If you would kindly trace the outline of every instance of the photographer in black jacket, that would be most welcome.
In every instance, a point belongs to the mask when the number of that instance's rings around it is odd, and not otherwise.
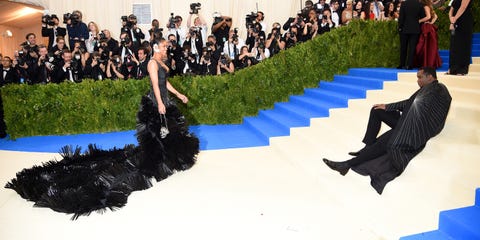
[[[142,41],[145,37],[145,35],[140,28],[137,27],[137,17],[133,14],[132,14],[127,17],[128,16],[123,16],[121,17],[122,21],[122,24],[121,33],[127,33],[129,38],[132,43],[131,45],[131,49],[135,52],[137,51],[140,46]]]
[[[65,37],[66,33],[66,28],[60,27],[59,24],[60,23],[58,17],[54,14],[52,15],[46,15],[42,17],[42,37],[48,37],[48,48],[49,52],[52,48],[52,47],[56,46],[58,36],[59,37]]]

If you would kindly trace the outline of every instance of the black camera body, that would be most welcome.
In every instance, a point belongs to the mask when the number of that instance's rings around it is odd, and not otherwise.
[[[223,54],[221,55],[219,60],[222,65],[226,65],[228,64],[228,60],[227,59],[226,54]]]
[[[99,34],[100,40],[107,40],[107,38],[104,32],[102,30]]]
[[[42,18],[42,23],[45,24],[49,25],[50,26],[55,26],[54,17],[56,17],[56,15],[44,15]]]
[[[177,19],[174,17],[174,13],[171,13],[170,16],[168,26],[169,29],[173,29],[176,28]]]
[[[247,14],[245,18],[247,30],[249,28],[255,27],[254,26],[256,23],[256,19],[258,15],[257,13],[253,12],[249,13],[251,14]]]
[[[238,34],[238,30],[236,27],[234,30],[234,35],[233,33],[232,38],[233,42],[237,42],[239,37]]]
[[[190,14],[198,14],[200,9],[201,9],[201,3],[197,3],[199,2],[195,3],[191,3],[190,6],[190,10],[191,8]]]
[[[71,21],[71,25],[75,25],[79,23],[80,21],[80,16],[76,13],[67,13],[63,15],[63,23],[66,24],[67,24],[67,23],[69,19]]]
[[[200,35],[200,31],[203,29],[200,27],[192,27],[189,29],[189,33],[191,36],[196,35],[194,36],[198,36]]]
[[[127,36],[121,39],[121,45],[123,46],[127,46],[131,41],[129,37]]]

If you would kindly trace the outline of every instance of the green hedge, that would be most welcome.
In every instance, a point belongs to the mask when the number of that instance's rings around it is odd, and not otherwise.
[[[266,60],[259,64],[237,72],[220,76],[174,77],[169,80],[178,90],[186,94],[190,100],[188,105],[178,104],[191,124],[224,124],[241,123],[243,117],[256,115],[259,110],[271,108],[275,102],[286,101],[290,95],[303,93],[304,88],[317,87],[319,80],[332,80],[334,74],[342,74],[352,67],[395,67],[398,63],[399,42],[396,22],[355,21],[347,26],[322,35],[312,40],[282,52]],[[135,116],[141,96],[149,90],[149,80],[109,81],[97,81],[87,80],[77,84],[68,83],[41,85],[9,85],[0,90],[3,98],[7,131],[13,139],[24,136],[45,135],[55,135],[126,130],[135,128]],[[446,37],[441,34],[440,39]]]
[[[134,129],[135,123],[135,113],[138,109],[141,94],[145,93],[149,87],[148,80],[138,81],[113,81],[109,80],[101,81],[86,80],[78,84],[68,83],[41,85],[8,85],[1,90],[7,127],[7,131],[13,139],[24,136],[72,134],[94,132],[102,132]]]

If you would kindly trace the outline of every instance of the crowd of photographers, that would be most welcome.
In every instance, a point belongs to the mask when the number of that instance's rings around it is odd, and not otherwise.
[[[324,0],[320,0],[316,3],[306,0],[305,5],[296,16],[289,18],[284,24],[274,23],[269,32],[264,22],[264,14],[260,11],[250,13],[245,17],[246,39],[241,39],[236,28],[232,28],[232,18],[216,12],[209,36],[205,19],[200,15],[201,3],[192,3],[186,25],[183,25],[183,18],[172,13],[166,25],[166,31],[160,27],[159,21],[155,19],[146,36],[137,25],[136,15],[121,16],[122,26],[119,41],[113,39],[108,29],[100,30],[95,22],[83,23],[81,11],[75,11],[63,15],[63,23],[67,28],[61,27],[58,15],[45,15],[42,19],[42,36],[49,38],[48,45],[36,45],[36,34],[30,33],[26,36],[26,40],[12,58],[6,56],[2,58],[3,73],[0,77],[0,86],[9,83],[22,83],[35,84],[42,83],[79,82],[87,78],[98,80],[107,79],[141,79],[148,75],[147,64],[152,51],[151,42],[156,39],[164,38],[168,40],[168,64],[171,69],[171,75],[215,75],[238,70],[255,64],[301,42],[307,41],[336,27],[347,24],[351,19],[394,20],[397,16],[398,0],[390,2],[378,0],[359,0],[355,3],[351,0],[331,0],[328,5]]]

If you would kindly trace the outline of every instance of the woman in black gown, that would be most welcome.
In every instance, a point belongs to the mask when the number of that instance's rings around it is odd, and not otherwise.
[[[450,48],[449,69],[447,74],[460,75],[464,75],[468,74],[468,70],[471,59],[472,40],[473,32],[473,23],[474,23],[472,11],[472,0],[453,0],[449,13],[450,25],[449,27],[451,31]]]
[[[142,97],[139,111],[137,115],[137,132],[138,146],[128,145],[122,149],[100,150],[94,145],[90,145],[85,154],[80,154],[80,147],[74,150],[68,146],[64,147],[61,152],[63,159],[59,161],[52,161],[20,171],[5,187],[14,190],[25,199],[36,202],[34,206],[41,207],[48,207],[58,212],[73,213],[73,220],[82,215],[87,215],[94,211],[104,212],[107,208],[111,210],[122,207],[127,203],[127,199],[131,192],[146,189],[152,186],[151,178],[161,181],[177,171],[189,169],[195,163],[199,148],[198,138],[188,132],[188,128],[184,118],[173,102],[168,97],[168,91],[172,92],[184,103],[188,103],[188,98],[176,90],[167,80],[168,68],[163,61],[167,58],[166,47],[166,40],[154,43],[154,54],[148,65],[148,69],[153,89],[147,95]],[[169,132],[163,131],[166,127]]]

